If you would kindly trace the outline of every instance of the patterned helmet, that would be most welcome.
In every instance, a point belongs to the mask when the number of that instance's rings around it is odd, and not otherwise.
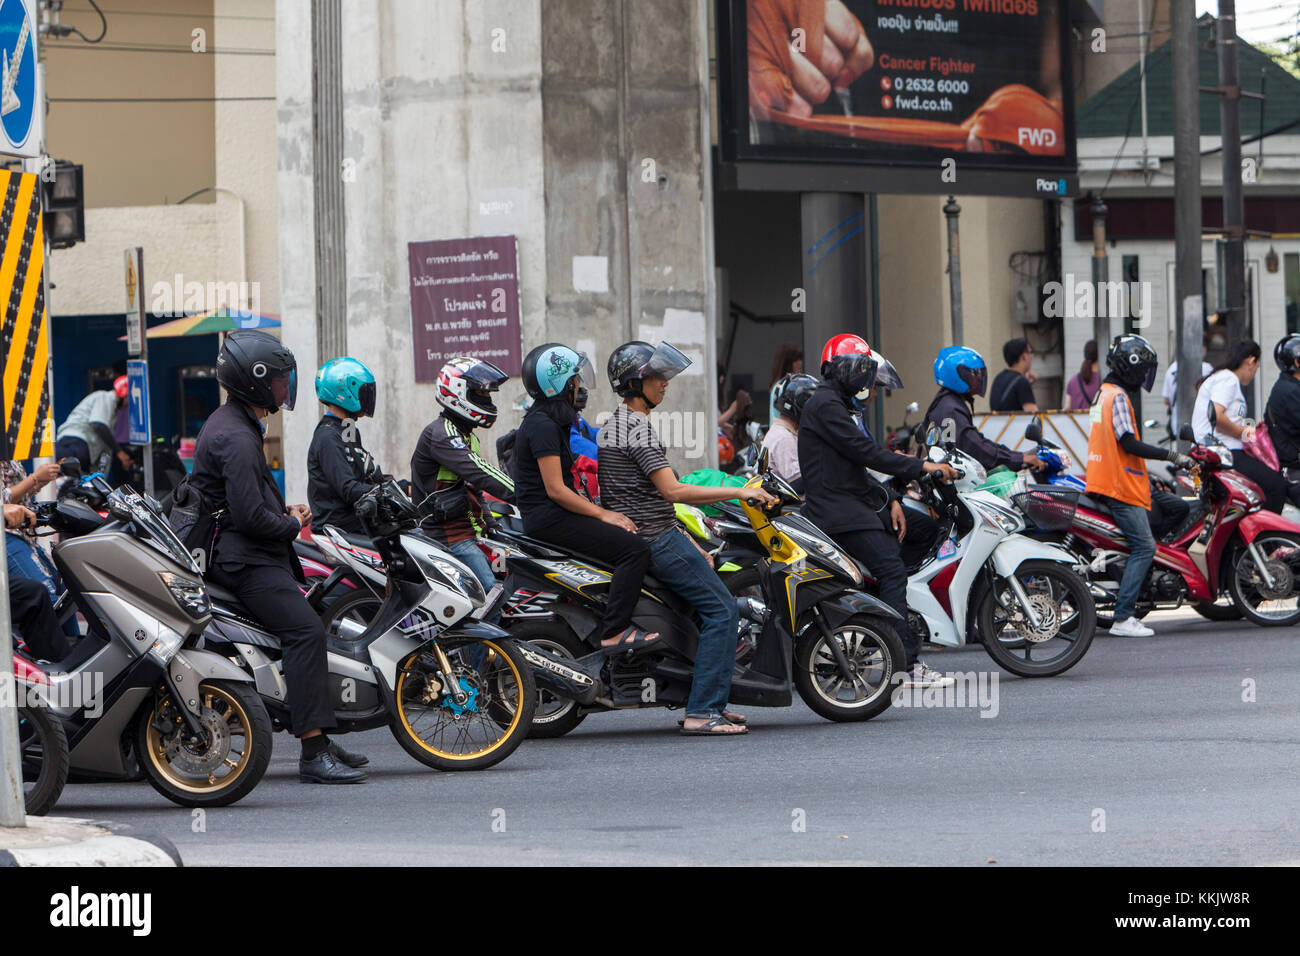
[[[526,391],[534,398],[554,398],[564,393],[570,380],[577,376],[579,388],[591,385],[590,365],[585,355],[567,346],[556,343],[549,343],[533,349],[524,359],[522,377]]]
[[[778,414],[788,417],[797,423],[800,421],[803,408],[819,383],[815,377],[806,373],[792,373],[783,377],[773,387],[773,404]]]
[[[437,379],[436,401],[449,412],[474,426],[489,427],[496,422],[498,411],[491,398],[491,393],[497,391],[509,377],[500,369],[491,363],[476,358],[460,356],[452,359],[441,368]]]

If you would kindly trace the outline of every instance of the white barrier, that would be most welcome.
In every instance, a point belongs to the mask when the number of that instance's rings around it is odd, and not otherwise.
[[[990,413],[973,416],[974,425],[989,439],[1021,452],[1036,450],[1036,444],[1024,438],[1024,431],[1036,416],[1041,419],[1043,437],[1058,446],[1070,456],[1069,473],[1084,475],[1090,426],[1088,409],[1074,412],[1056,411],[1033,413]]]

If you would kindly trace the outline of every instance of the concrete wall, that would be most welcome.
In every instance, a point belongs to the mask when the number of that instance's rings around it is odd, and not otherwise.
[[[194,30],[202,30],[208,51],[215,48],[213,0],[169,0],[164,11],[155,0],[115,0],[100,5],[107,9],[108,32],[101,48],[73,38],[42,40],[50,108],[46,127],[50,155],[85,165],[85,198],[87,207],[152,205],[173,202],[214,182],[214,70],[219,60],[237,61],[240,69],[273,57],[244,55],[221,57],[193,52]],[[61,20],[94,38],[100,34],[100,20],[85,4],[65,5]],[[269,4],[250,2],[260,17],[269,14]],[[150,47],[149,51],[109,49],[134,44]],[[162,102],[162,98],[196,98],[200,101]],[[211,202],[211,196],[193,200]]]

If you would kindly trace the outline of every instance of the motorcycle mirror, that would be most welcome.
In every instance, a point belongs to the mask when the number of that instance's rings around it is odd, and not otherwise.
[[[1042,441],[1042,430],[1036,418],[1025,430],[1025,438],[1036,443]]]
[[[931,462],[940,463],[944,463],[947,459],[947,454],[943,448],[936,444],[931,444],[927,456]]]
[[[907,414],[916,414],[919,410],[919,404],[914,401],[909,403],[906,409]]]
[[[768,470],[768,465],[770,454],[770,448],[764,447],[760,454],[756,470],[758,474],[766,474]]]
[[[1180,439],[1191,443],[1195,443],[1195,437],[1193,429],[1190,424],[1183,424],[1180,429],[1179,436]]]
[[[1217,418],[1217,413],[1215,403],[1211,400],[1208,404],[1208,419],[1212,429],[1216,426]]]
[[[82,472],[79,461],[75,458],[64,458],[60,463],[60,474],[66,477],[77,479],[81,478]]]
[[[926,438],[925,443],[932,448],[938,444],[939,433],[937,425],[931,424],[926,433]]]

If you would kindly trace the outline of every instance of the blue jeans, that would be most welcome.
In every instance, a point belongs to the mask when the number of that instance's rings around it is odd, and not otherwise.
[[[32,580],[42,584],[49,593],[52,604],[58,601],[61,591],[61,583],[37,556],[35,550],[37,546],[22,535],[6,532],[5,552],[9,576]],[[75,613],[62,626],[64,633],[76,637],[80,637]]]
[[[449,546],[448,550],[468,566],[482,585],[485,593],[490,592],[496,583],[496,579],[489,562],[475,540],[471,538]],[[489,617],[489,623],[495,623],[499,618],[499,610]]]
[[[1149,509],[1108,498],[1107,502],[1117,525],[1125,537],[1130,553],[1122,577],[1113,614],[1116,623],[1135,616],[1137,599],[1142,585],[1152,564],[1156,551],[1156,543],[1151,530]]]
[[[735,600],[706,559],[682,530],[674,528],[651,540],[651,572],[694,607],[701,620],[701,629],[685,716],[706,719],[721,716],[729,697],[737,647],[738,613]]]

